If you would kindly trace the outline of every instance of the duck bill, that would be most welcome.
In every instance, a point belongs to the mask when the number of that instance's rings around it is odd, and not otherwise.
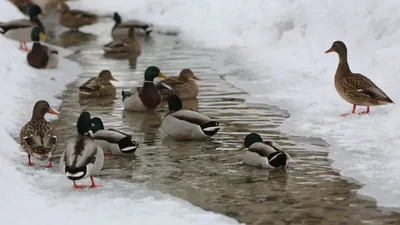
[[[244,144],[238,149],[237,150],[237,151],[241,151],[245,149],[246,148]]]
[[[327,53],[334,52],[334,49],[332,48],[329,49],[324,52]]]
[[[46,16],[47,14],[44,10],[43,12],[42,10],[41,15]]]
[[[119,81],[114,77],[112,77],[111,80],[114,81]]]
[[[58,115],[58,113],[54,111],[54,110],[50,108],[48,112],[48,113],[56,115]]]
[[[192,79],[196,80],[200,80],[197,76],[193,75]]]
[[[46,40],[46,35],[42,32],[39,34],[39,38],[42,40]]]
[[[160,72],[158,76],[158,77],[166,79],[168,79],[168,77],[162,73]]]

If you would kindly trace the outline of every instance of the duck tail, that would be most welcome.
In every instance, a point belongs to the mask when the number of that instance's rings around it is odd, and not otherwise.
[[[128,137],[125,137],[118,142],[119,150],[120,148],[121,153],[128,154],[130,153],[134,153],[139,146],[138,142],[131,140],[131,138],[127,136]]]
[[[5,32],[5,31],[0,25],[0,33],[4,34]]]
[[[282,168],[286,167],[288,157],[287,156],[284,152],[280,151],[276,151],[278,152],[272,153],[272,154],[268,156],[268,163],[272,166],[276,168]]]
[[[151,26],[147,25],[143,27],[144,30],[147,36],[149,36],[149,35],[153,30],[153,26]]]
[[[219,123],[215,121],[211,121],[207,123],[200,126],[201,128],[204,133],[205,134],[209,136],[213,136],[214,135],[220,130]]]
[[[121,92],[122,100],[124,101],[127,96],[128,98],[128,92],[122,90]]]

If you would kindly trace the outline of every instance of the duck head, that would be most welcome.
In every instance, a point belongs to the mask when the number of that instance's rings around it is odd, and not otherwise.
[[[335,52],[339,54],[340,55],[346,54],[347,53],[347,49],[345,44],[343,43],[345,42],[340,41],[336,41],[332,44],[331,48],[324,52],[326,53]]]
[[[31,32],[31,37],[32,41],[37,42],[41,40],[45,40],[46,38],[46,36],[41,28],[37,27],[34,27]]]
[[[36,19],[40,13],[42,16],[43,14],[41,7],[39,7],[39,6],[35,4],[31,4],[30,6],[29,4],[29,15],[30,19]]]
[[[189,81],[189,79],[198,80],[199,80],[190,69],[186,68],[181,71],[179,75],[179,79],[183,81]]]
[[[50,106],[48,102],[44,100],[41,100],[36,102],[33,108],[32,119],[43,119],[46,113],[55,114],[53,115],[58,115],[58,113],[53,110]]]
[[[91,117],[89,112],[83,111],[80,115],[77,122],[77,130],[79,134],[83,135],[89,132],[91,127]]]
[[[260,135],[259,135],[255,133],[251,133],[247,135],[246,136],[244,140],[244,144],[237,150],[240,151],[244,149],[248,148],[253,144],[259,142],[263,142],[263,141]]]
[[[171,112],[175,112],[181,110],[182,108],[182,102],[180,98],[176,95],[173,95],[169,97],[168,102],[168,107]]]
[[[119,24],[123,21],[122,20],[120,16],[116,11],[113,15],[113,20],[118,24]]]
[[[108,83],[110,81],[119,81],[115,78],[114,78],[109,70],[104,70],[100,72],[98,78],[100,83]]]
[[[165,78],[165,79],[169,77],[166,76],[162,73],[161,72],[159,68],[155,66],[151,66],[147,68],[144,75],[145,81],[153,81],[156,77]]]
[[[91,119],[91,130],[94,132],[92,133],[96,133],[99,130],[104,130],[104,126],[102,120],[100,118],[96,117],[95,117]]]

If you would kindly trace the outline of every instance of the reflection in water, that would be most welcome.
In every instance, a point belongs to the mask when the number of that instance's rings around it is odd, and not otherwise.
[[[96,40],[96,35],[95,35],[88,33],[84,33],[80,31],[75,31],[69,30],[62,33],[58,36],[58,45],[59,45],[65,48],[73,46],[82,45],[83,45],[90,41]]]
[[[131,52],[127,53],[104,53],[104,57],[108,59],[113,59],[124,60],[128,59],[128,65],[129,65],[131,69],[136,69],[137,64],[137,60],[140,55],[140,54],[134,52]]]

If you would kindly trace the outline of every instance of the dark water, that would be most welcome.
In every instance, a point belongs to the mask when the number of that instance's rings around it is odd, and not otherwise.
[[[276,128],[289,116],[285,111],[265,105],[250,105],[244,102],[248,94],[230,85],[223,78],[224,74],[239,75],[240,68],[233,54],[212,49],[197,48],[184,43],[175,36],[154,35],[150,40],[142,40],[142,53],[139,57],[135,56],[112,58],[104,56],[100,46],[103,44],[96,35],[71,32],[64,32],[53,41],[74,51],[70,58],[80,63],[84,72],[77,81],[69,85],[62,96],[63,101],[60,111],[60,118],[55,124],[60,136],[61,145],[56,154],[61,153],[67,141],[74,137],[76,120],[82,110],[88,110],[91,114],[102,118],[106,128],[111,127],[132,134],[141,145],[134,156],[118,156],[106,157],[105,165],[100,177],[104,179],[121,179],[136,183],[143,183],[149,188],[162,191],[184,199],[202,208],[225,214],[248,224],[400,224],[399,214],[382,212],[376,209],[375,202],[361,198],[355,193],[360,186],[347,182],[332,170],[327,159],[327,149],[323,147],[324,141],[300,138],[292,139],[278,132]],[[199,142],[177,142],[167,138],[159,128],[162,118],[166,112],[162,106],[153,113],[136,113],[124,111],[120,94],[121,90],[131,88],[131,81],[143,82],[143,71],[150,65],[156,65],[167,75],[176,76],[182,68],[190,67],[199,78],[200,93],[198,99],[184,102],[184,107],[196,108],[220,122],[223,127],[217,135],[210,140]],[[293,158],[291,165],[286,171],[270,171],[242,165],[240,161],[240,152],[232,151],[241,145],[244,136],[251,132],[257,132],[265,138],[274,140],[286,149]],[[79,101],[77,87],[91,77],[96,76],[102,69],[109,69],[119,81],[116,100],[96,102]],[[112,23],[102,22],[111,29]],[[56,35],[58,26],[54,26]]]

